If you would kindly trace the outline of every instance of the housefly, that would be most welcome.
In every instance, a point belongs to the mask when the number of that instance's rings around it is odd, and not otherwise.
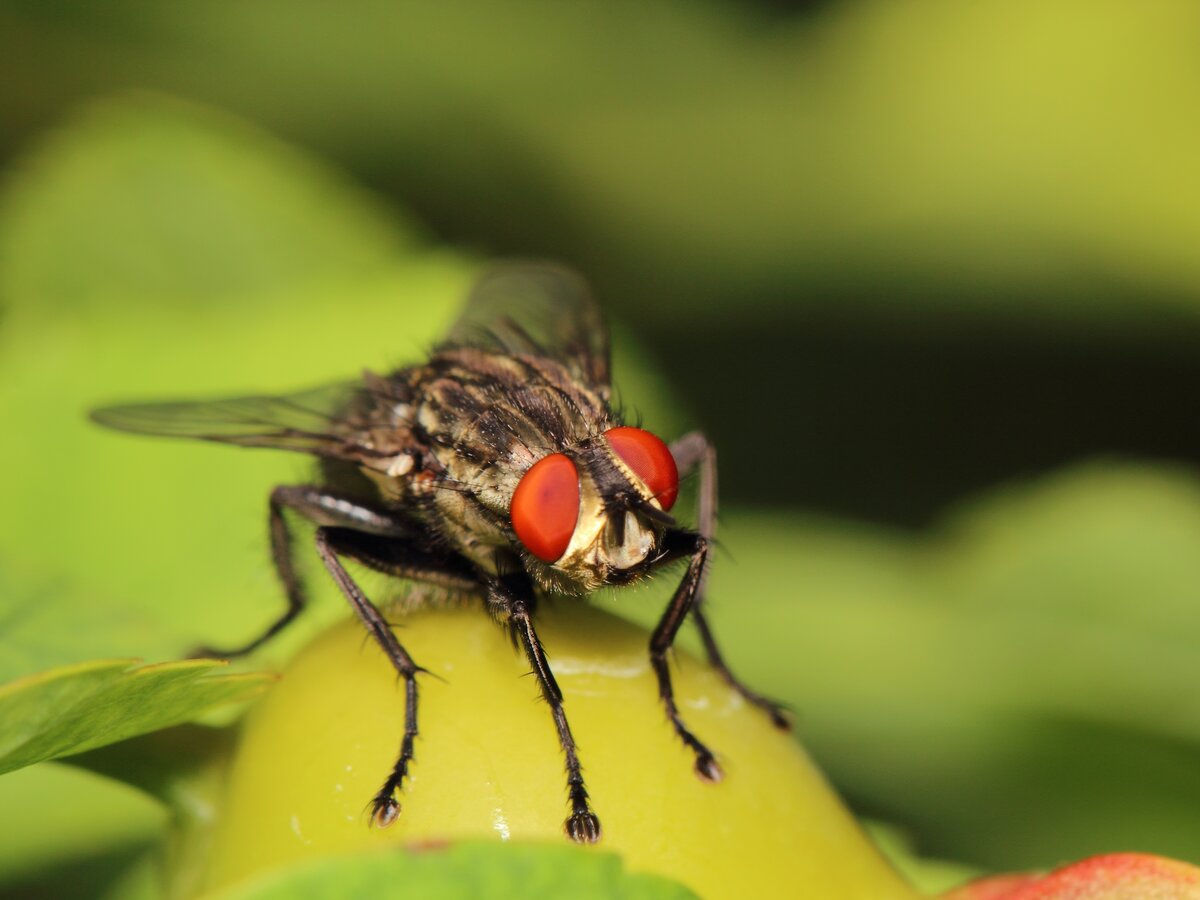
[[[347,559],[392,576],[427,583],[477,598],[524,652],[549,707],[565,760],[570,811],[565,833],[576,842],[596,842],[602,829],[589,800],[562,695],[535,627],[538,599],[550,595],[581,597],[603,586],[630,584],[675,561],[687,564],[682,578],[650,639],[649,657],[672,729],[694,754],[697,775],[713,783],[723,776],[712,751],[683,721],[674,698],[667,655],[686,616],[693,617],[711,663],[742,696],[787,728],[781,709],[740,683],[723,661],[703,610],[704,569],[715,530],[716,453],[701,432],[686,434],[669,446],[651,432],[624,424],[612,407],[607,330],[585,285],[572,272],[546,264],[514,264],[493,269],[476,283],[457,322],[424,364],[290,395],[113,406],[93,411],[93,420],[118,430],[301,452],[318,457],[320,474],[313,484],[278,486],[269,495],[269,532],[272,557],[287,598],[287,608],[262,635],[240,647],[204,653],[229,658],[249,653],[290,624],[306,605],[306,592],[294,564],[289,517],[297,515],[315,524],[315,551],[352,608],[404,681],[406,708],[399,756],[370,805],[373,822],[384,827],[395,821],[418,730],[418,675],[422,670],[345,568]],[[671,516],[681,473],[700,472],[697,526],[686,529]]]

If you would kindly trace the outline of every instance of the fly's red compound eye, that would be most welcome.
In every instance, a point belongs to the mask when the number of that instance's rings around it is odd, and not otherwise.
[[[619,427],[608,430],[605,435],[613,450],[646,485],[658,501],[664,511],[672,509],[678,495],[679,479],[676,463],[668,447],[661,439],[647,431],[632,427]]]
[[[567,549],[575,529],[580,508],[580,494],[579,479],[574,463],[564,454],[556,453],[539,460],[522,477],[513,495],[510,511],[511,522],[520,541],[536,557],[544,562],[551,563],[560,558]]]

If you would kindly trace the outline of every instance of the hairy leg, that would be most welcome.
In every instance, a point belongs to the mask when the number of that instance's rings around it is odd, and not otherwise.
[[[650,643],[650,661],[658,681],[660,697],[677,735],[694,752],[696,772],[707,781],[719,781],[723,774],[712,752],[685,725],[679,713],[675,700],[667,655],[683,622],[693,607],[702,579],[707,553],[707,541],[700,535],[680,530],[667,533],[667,553],[674,557],[690,556],[688,568],[652,635]]]
[[[452,562],[430,560],[422,549],[348,529],[324,526],[317,528],[315,540],[318,554],[357,616],[384,652],[405,683],[405,718],[400,750],[392,770],[371,802],[373,822],[381,826],[391,825],[401,812],[396,796],[402,787],[414,755],[414,746],[418,731],[418,691],[416,675],[423,671],[396,638],[390,626],[378,609],[365,595],[343,566],[340,557],[350,558],[377,570],[395,573],[422,580],[446,582],[464,578]],[[466,582],[478,590],[478,582]]]
[[[698,431],[687,433],[671,444],[670,449],[682,476],[698,468],[700,479],[697,504],[697,530],[710,544],[716,537],[717,492],[717,470],[715,450],[704,434]],[[766,713],[777,728],[788,729],[791,723],[782,706],[746,686],[732,671],[724,659],[705,613],[704,604],[707,570],[701,573],[693,606],[692,613],[710,663],[726,682],[746,700]]]
[[[308,602],[304,586],[295,569],[290,529],[285,514],[285,510],[291,510],[319,525],[342,527],[375,535],[402,538],[412,535],[408,523],[384,512],[315,487],[302,486],[278,486],[271,492],[269,504],[269,530],[272,559],[277,573],[285,591],[287,606],[283,614],[255,639],[235,648],[201,647],[192,656],[235,658],[249,654],[286,628],[302,611]]]
[[[488,584],[487,603],[496,619],[509,628],[515,640],[523,649],[551,712],[566,761],[568,796],[572,811],[563,825],[568,838],[578,843],[595,843],[602,833],[599,819],[591,810],[576,746],[563,706],[563,698],[533,623],[533,593],[526,577],[492,581]]]

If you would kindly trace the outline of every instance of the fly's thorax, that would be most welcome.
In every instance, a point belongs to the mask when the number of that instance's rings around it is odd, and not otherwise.
[[[505,507],[522,473],[546,454],[571,446],[605,430],[612,416],[599,394],[573,377],[569,369],[551,360],[492,354],[472,349],[441,352],[424,372],[413,406],[414,422],[451,479],[480,496],[487,504]]]
[[[512,499],[523,476],[542,458],[574,448],[581,451],[612,425],[613,418],[602,393],[582,383],[570,368],[550,359],[488,353],[471,347],[438,352],[428,365],[404,371],[404,403],[395,403],[371,417],[381,430],[406,439],[386,441],[387,435],[372,436],[374,446],[387,446],[387,452],[363,465],[385,499],[396,506],[414,505],[414,513],[458,551],[475,560],[497,545],[516,551],[508,518]],[[614,554],[622,560],[631,555],[615,547]]]

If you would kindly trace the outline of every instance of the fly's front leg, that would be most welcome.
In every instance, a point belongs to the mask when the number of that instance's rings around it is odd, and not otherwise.
[[[697,507],[697,526],[700,535],[711,543],[715,538],[717,505],[717,471],[715,450],[704,434],[698,431],[686,434],[671,444],[670,449],[681,475],[699,469],[699,485]],[[704,600],[707,570],[701,572],[692,613],[710,663],[730,686],[746,700],[766,713],[777,728],[787,729],[792,726],[780,705],[749,688],[736,677],[724,660],[704,612]]]
[[[229,659],[249,654],[287,627],[302,611],[307,603],[307,594],[295,568],[290,529],[284,512],[289,509],[320,525],[341,526],[373,534],[400,538],[409,535],[410,530],[406,523],[382,512],[311,486],[279,486],[271,491],[269,506],[269,531],[272,560],[286,595],[287,607],[283,614],[258,637],[239,647],[222,649],[209,647],[201,647],[191,655]]]
[[[488,584],[487,602],[496,618],[508,627],[522,647],[537,678],[543,696],[550,708],[566,762],[568,796],[572,812],[563,825],[568,838],[578,843],[595,843],[602,833],[599,819],[591,810],[576,745],[563,708],[563,699],[532,621],[533,593],[526,579],[522,585],[511,585],[494,582]]]
[[[650,661],[658,681],[660,697],[677,735],[695,753],[695,769],[702,779],[715,782],[721,780],[723,773],[712,752],[687,728],[679,714],[674,695],[667,655],[684,620],[692,609],[701,585],[708,548],[706,539],[702,535],[679,531],[667,532],[665,550],[668,555],[676,558],[687,555],[691,557],[687,570],[651,637],[650,646]]]

